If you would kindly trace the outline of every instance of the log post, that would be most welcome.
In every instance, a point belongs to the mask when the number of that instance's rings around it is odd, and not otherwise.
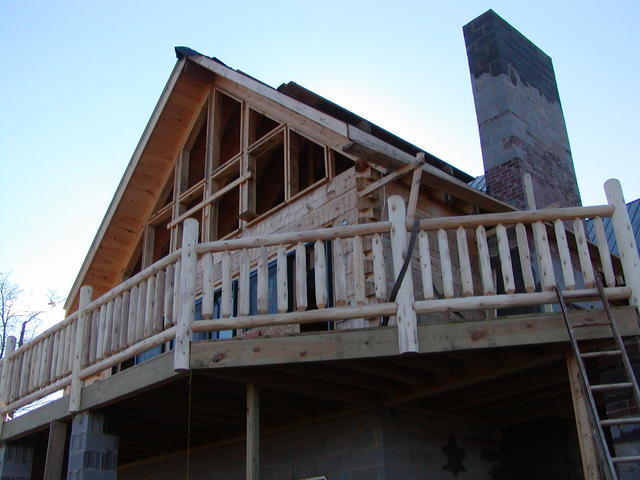
[[[79,313],[78,317],[75,340],[74,356],[72,360],[72,376],[69,403],[69,410],[71,414],[80,411],[81,392],[84,383],[79,377],[79,373],[82,368],[82,360],[86,346],[85,341],[85,330],[90,319],[90,317],[85,310],[86,306],[90,304],[92,299],[93,287],[84,285],[80,288]]]
[[[179,298],[179,307],[174,354],[174,371],[185,371],[189,369],[189,350],[192,333],[191,326],[195,313],[195,298],[197,254],[195,249],[198,238],[198,221],[194,219],[186,219],[183,224],[183,235],[180,267]]]
[[[4,356],[2,374],[0,382],[0,406],[4,406],[8,404],[10,400],[10,394],[12,375],[11,376],[13,369],[9,367],[14,360],[9,361],[9,357],[15,351],[16,343],[16,336],[8,336],[6,342]]]
[[[259,474],[260,464],[259,457],[260,442],[259,411],[259,391],[258,386],[254,383],[247,383],[247,407],[246,430],[246,480],[259,480]]]
[[[15,363],[14,358],[9,361],[9,357],[15,350],[17,340],[15,336],[8,336],[6,340],[2,372],[0,379],[0,408],[4,408],[10,401],[13,372]],[[0,436],[1,436],[4,424],[8,415],[12,415],[12,412],[5,412],[0,417]]]
[[[590,420],[589,407],[586,398],[586,393],[581,383],[577,359],[571,354],[566,355],[566,361],[576,424],[584,476],[585,480],[603,480],[600,473],[596,441],[594,429]]]
[[[615,179],[610,179],[605,182],[604,187],[608,204],[614,206],[614,211],[611,218],[626,285],[631,289],[631,296],[629,300],[630,304],[640,310],[640,261],[633,231],[619,180]]]
[[[412,352],[418,352],[417,316],[414,307],[415,300],[412,277],[412,269],[409,268],[402,281],[395,300],[398,306],[397,317],[397,323],[399,346],[399,353]],[[391,222],[391,240],[394,277],[397,279],[401,271],[407,252],[407,236],[405,204],[401,196],[393,195],[388,199],[389,211],[389,218]]]

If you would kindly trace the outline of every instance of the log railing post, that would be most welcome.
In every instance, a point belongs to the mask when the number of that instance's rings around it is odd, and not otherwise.
[[[79,373],[82,368],[82,361],[84,354],[84,349],[88,347],[85,342],[85,330],[89,328],[86,324],[90,321],[90,317],[85,310],[86,306],[90,304],[92,299],[93,289],[91,286],[82,286],[80,292],[79,305],[75,341],[74,355],[72,359],[72,376],[69,401],[69,410],[71,414],[80,411],[81,393],[84,382],[79,378]]]
[[[614,211],[611,218],[626,285],[631,289],[630,304],[640,310],[640,260],[634,235],[627,208],[620,183],[617,179],[610,179],[605,182],[604,187],[608,203],[614,207]]]
[[[183,223],[183,232],[180,268],[179,297],[179,312],[177,322],[174,356],[174,371],[185,371],[189,369],[189,352],[192,333],[191,326],[195,313],[195,298],[197,254],[195,249],[198,239],[198,221],[194,219],[186,219]]]
[[[1,379],[0,380],[0,406],[4,407],[10,402],[10,395],[12,375],[13,368],[11,368],[11,363],[9,360],[9,356],[15,351],[16,343],[16,336],[8,336],[6,341]]]
[[[404,276],[396,297],[397,311],[397,323],[399,347],[399,353],[412,352],[418,352],[417,316],[414,307],[415,298],[412,277],[412,271],[410,267]],[[401,272],[407,251],[408,242],[407,235],[405,204],[401,196],[395,195],[390,197],[388,201],[389,209],[389,219],[391,223],[391,241],[394,276],[396,280]]]

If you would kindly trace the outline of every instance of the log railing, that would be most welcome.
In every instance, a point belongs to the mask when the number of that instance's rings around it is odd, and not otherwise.
[[[151,348],[169,341],[175,337],[175,331],[173,310],[177,297],[175,286],[180,270],[180,251],[176,251],[157,262],[93,301],[90,297],[91,287],[83,287],[79,310],[14,352],[8,351],[4,359],[0,376],[0,399],[3,414],[7,414],[45,396],[75,384],[71,390],[70,411],[77,411],[80,406],[79,394],[83,381]]]
[[[593,218],[597,228],[603,231],[601,218],[613,216],[614,206],[603,206],[567,208],[421,220],[418,240],[423,299],[414,302],[418,315],[450,311],[494,309],[539,305],[555,303],[554,286],[561,288],[571,298],[578,300],[596,292],[594,264],[602,271],[608,296],[612,299],[629,298],[631,291],[626,287],[617,287],[611,255],[604,235],[598,236],[598,258],[593,258],[585,235],[584,220]],[[440,273],[434,274],[434,263]],[[433,286],[437,281],[440,289]]]
[[[388,199],[389,221],[202,243],[198,243],[198,221],[185,219],[181,248],[92,301],[90,287],[81,288],[79,311],[16,350],[14,341],[8,341],[6,357],[0,361],[0,411],[4,416],[55,391],[69,388],[71,412],[81,409],[81,392],[85,381],[147,350],[174,340],[174,369],[187,371],[193,333],[356,319],[362,319],[361,325],[376,326],[382,317],[392,317],[390,324],[397,328],[399,352],[418,351],[417,321],[429,321],[431,313],[475,311],[481,321],[487,310],[555,303],[554,287],[558,285],[567,297],[578,301],[595,292],[595,276],[601,271],[609,298],[626,299],[637,308],[640,295],[640,261],[619,184],[610,180],[605,187],[610,205],[426,219],[419,221],[416,241],[407,272],[400,284],[394,301],[388,297],[402,269],[414,224],[407,222],[403,199],[397,195]],[[612,261],[600,221],[611,216],[620,252],[620,263]],[[593,217],[598,235],[595,247],[586,240],[583,220]],[[195,320],[196,299],[201,298],[201,319]]]
[[[386,266],[390,259],[385,257],[384,243],[390,243],[401,253],[399,258],[393,257],[394,268],[402,263],[402,249],[406,248],[404,220],[399,218],[401,228],[394,229],[394,221],[345,226],[302,232],[297,232],[198,244],[194,249],[202,265],[203,283],[202,321],[192,322],[190,329],[197,332],[262,327],[355,319],[376,319],[397,314],[399,303],[388,301],[387,278],[391,278]],[[269,312],[268,265],[274,261],[276,266],[275,311]],[[251,298],[250,275],[252,271],[256,272],[256,312],[250,316],[250,302]],[[221,289],[220,318],[211,320],[214,294],[217,289]],[[367,275],[372,277],[377,302],[369,302],[366,289]],[[232,292],[232,279],[237,279],[237,315],[233,315]],[[415,350],[415,340],[407,338],[400,345],[401,351]],[[398,197],[389,201],[404,211],[402,199]],[[293,255],[293,272],[288,272],[288,255]],[[333,305],[328,304],[330,286],[333,294]],[[332,248],[329,263],[325,242]],[[197,228],[195,223],[185,224],[185,228]],[[372,272],[367,272],[367,263],[372,263]],[[313,278],[308,278],[309,270],[313,270]],[[293,292],[293,302],[289,298],[289,292]],[[192,305],[195,297],[186,302]],[[307,265],[308,258],[312,258],[311,265]],[[406,294],[408,286],[400,290]],[[308,298],[310,290],[315,298]],[[306,254],[309,247],[313,254]]]

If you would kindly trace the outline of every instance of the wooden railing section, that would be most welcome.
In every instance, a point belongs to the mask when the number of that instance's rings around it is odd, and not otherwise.
[[[477,310],[539,305],[555,303],[555,286],[567,291],[569,297],[579,299],[595,293],[595,279],[594,264],[601,268],[610,299],[628,299],[632,291],[626,287],[617,287],[611,255],[604,235],[599,236],[597,244],[599,258],[593,260],[585,233],[583,220],[593,218],[597,227],[602,229],[602,218],[613,216],[614,206],[602,206],[553,209],[421,220],[418,238],[423,299],[415,302],[415,309],[418,314],[425,314],[452,311]],[[441,271],[438,276],[432,274],[434,258]],[[434,286],[436,279],[442,288],[438,299]],[[460,277],[455,279],[453,264]],[[573,249],[568,246],[570,236]],[[471,251],[477,259],[472,261]]]
[[[381,317],[392,317],[391,325],[397,326],[399,353],[418,351],[417,318],[428,321],[430,313],[478,311],[482,320],[485,310],[555,303],[554,286],[559,285],[566,297],[578,300],[595,292],[595,265],[602,273],[610,299],[626,299],[637,308],[640,295],[640,261],[618,181],[608,181],[605,187],[610,205],[426,219],[420,220],[407,274],[402,278],[394,302],[388,296],[402,269],[414,224],[407,221],[404,202],[398,195],[388,199],[389,221],[202,243],[198,243],[198,221],[189,218],[183,222],[182,247],[93,301],[90,287],[82,287],[79,311],[15,351],[15,339],[8,342],[6,355],[0,364],[0,411],[4,416],[55,391],[68,388],[71,413],[80,410],[83,382],[147,350],[174,340],[174,369],[188,370],[192,333],[367,318],[370,326],[379,325]],[[621,271],[615,271],[600,219],[611,216],[620,254]],[[585,235],[583,220],[595,218],[597,247],[590,246]],[[275,309],[269,307],[269,263],[276,264]],[[256,271],[256,312],[251,311],[251,274]],[[202,320],[195,321],[196,299],[202,295]],[[220,291],[219,318],[212,318],[216,291]],[[234,304],[234,282],[237,286],[237,300]],[[313,279],[307,274],[313,266]]]

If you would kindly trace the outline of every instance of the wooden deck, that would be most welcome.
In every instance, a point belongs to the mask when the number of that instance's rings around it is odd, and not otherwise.
[[[603,323],[603,314],[593,302],[595,275],[603,275],[607,297],[616,304],[616,317],[623,335],[638,335],[637,300],[638,268],[629,257],[612,258],[604,239],[594,246],[587,241],[582,224],[584,218],[610,216],[621,225],[617,205],[427,219],[414,223],[408,220],[401,196],[389,197],[389,221],[202,243],[198,243],[198,223],[191,219],[184,220],[182,247],[94,300],[89,286],[82,288],[79,311],[14,352],[10,345],[0,374],[0,400],[4,421],[1,439],[10,439],[47,426],[50,421],[109,404],[178,379],[187,372],[217,376],[230,380],[260,383],[259,370],[313,368],[338,362],[416,362],[445,358],[444,369],[455,356],[477,355],[505,347],[513,362],[511,373],[528,368],[520,349],[551,348],[556,358],[564,358],[567,335],[561,316],[553,312],[556,285],[577,309],[572,315],[581,324]],[[9,420],[14,411],[60,389],[65,397],[24,416]],[[384,406],[412,402],[428,391],[409,389],[373,404]],[[595,325],[579,330],[584,339],[597,340],[611,336],[607,326]],[[160,345],[167,353],[131,368],[124,368],[142,353]],[[340,326],[327,332],[300,333],[301,326],[319,324]],[[504,373],[500,366],[484,367],[489,378]],[[415,236],[416,249],[407,256],[410,233]],[[218,332],[238,333],[235,338],[220,340]],[[508,314],[519,308],[529,312],[519,315]],[[361,388],[351,376],[350,389]],[[397,297],[388,298],[396,282]],[[380,319],[391,317],[388,327]]]
[[[418,325],[420,353],[399,355],[396,329],[392,327],[296,334],[283,337],[192,342],[190,356],[190,369],[193,374],[206,375],[229,382],[253,382],[291,394],[298,393],[326,400],[342,400],[339,410],[356,406],[387,407],[409,404],[460,389],[482,384],[529,370],[534,370],[565,360],[567,340],[566,328],[560,314],[529,314],[476,322]],[[80,410],[103,408],[114,405],[132,406],[128,399],[139,397],[149,390],[162,398],[163,385],[175,383],[189,374],[174,371],[174,352],[170,351],[82,388]],[[65,396],[34,411],[17,417],[4,425],[0,440],[16,439],[48,428],[51,421],[70,419],[69,396]],[[614,310],[622,335],[640,335],[637,313],[632,307],[619,307]],[[597,340],[611,337],[607,327],[592,326],[580,330],[581,338]],[[601,323],[605,317],[602,312],[573,312],[572,320],[587,323]],[[408,388],[383,389],[388,395],[366,397],[368,391],[391,380],[408,384]],[[319,384],[316,388],[304,381],[294,381],[302,376],[338,383],[344,387],[343,392]],[[265,372],[284,372],[285,376],[276,378],[275,373],[266,376]],[[361,392],[349,400],[345,391]],[[495,355],[501,362],[484,362]],[[465,369],[460,369],[460,358],[464,360]],[[557,368],[566,370],[564,363]],[[287,374],[294,374],[288,381]]]

